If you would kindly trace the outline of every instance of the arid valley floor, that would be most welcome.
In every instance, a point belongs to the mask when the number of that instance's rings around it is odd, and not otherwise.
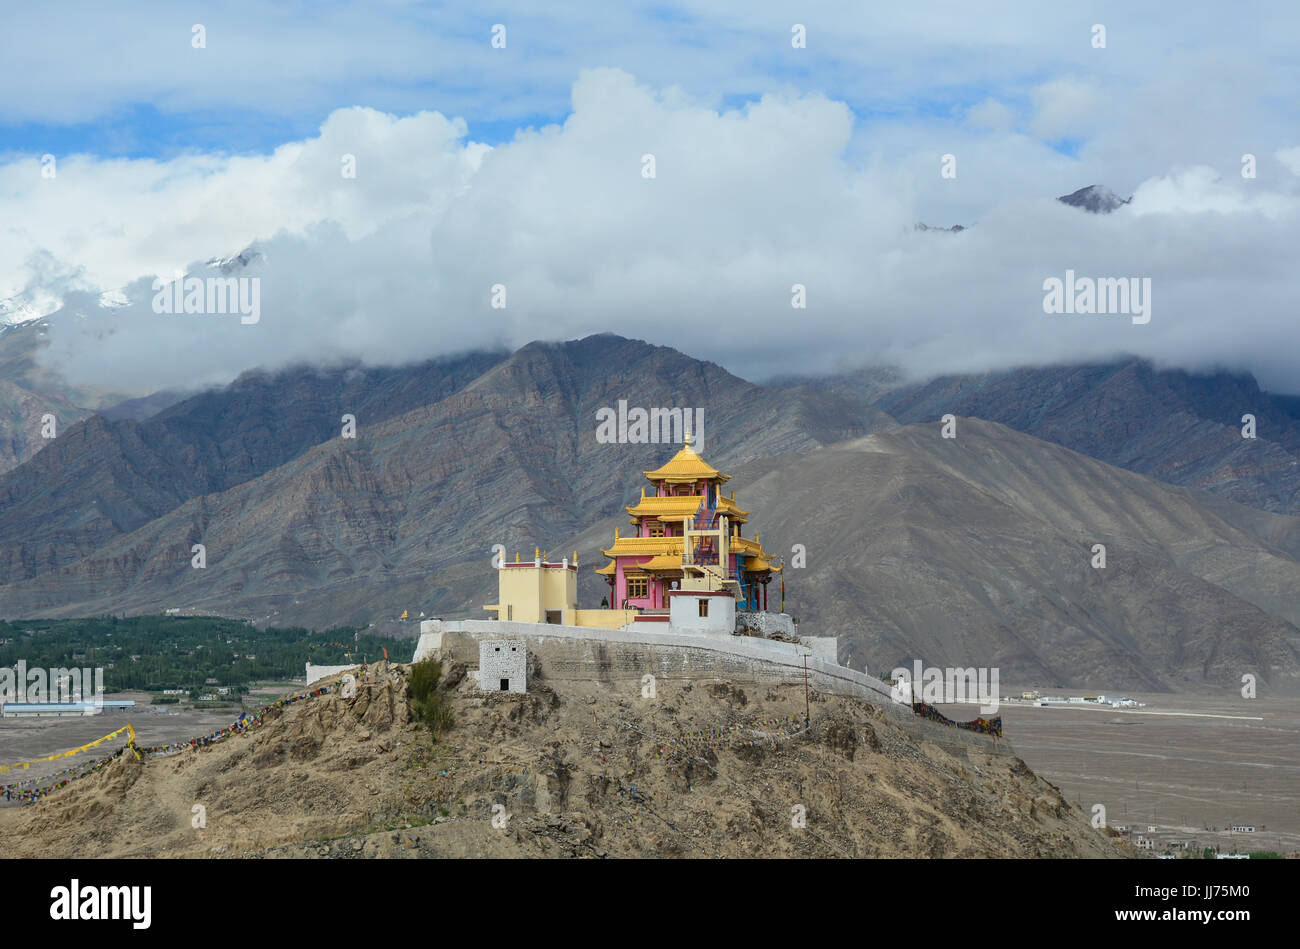
[[[1223,850],[1300,850],[1300,700],[1214,696],[1131,693],[1130,697],[1147,704],[1146,708],[1044,707],[1008,702],[1001,707],[1005,734],[1018,753],[1036,772],[1060,788],[1065,797],[1088,812],[1098,803],[1105,805],[1108,823],[1131,826],[1142,832],[1155,825],[1155,840],[1191,840]],[[975,706],[946,706],[945,713],[958,719],[978,714]],[[1234,823],[1266,828],[1252,835],[1223,833]]]

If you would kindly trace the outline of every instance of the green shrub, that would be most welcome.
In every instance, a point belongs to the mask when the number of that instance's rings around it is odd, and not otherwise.
[[[415,702],[420,702],[425,700],[436,691],[442,675],[442,666],[440,661],[432,658],[427,658],[412,665],[408,683],[408,697]]]
[[[408,683],[407,694],[414,718],[429,729],[435,741],[454,726],[454,716],[452,710],[444,695],[437,690],[442,674],[442,664],[437,660],[430,658],[412,665]]]

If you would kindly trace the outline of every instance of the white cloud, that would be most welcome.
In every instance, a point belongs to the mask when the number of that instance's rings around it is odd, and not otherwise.
[[[472,348],[613,331],[677,347],[749,376],[894,361],[916,372],[973,370],[1131,352],[1185,365],[1225,364],[1255,370],[1266,384],[1298,389],[1293,253],[1300,235],[1295,196],[1261,182],[1223,183],[1208,169],[1172,170],[1141,185],[1130,212],[1098,217],[1058,204],[1052,196],[1086,183],[1076,163],[1019,134],[982,134],[961,147],[960,179],[943,183],[936,172],[941,142],[883,160],[849,161],[854,119],[845,105],[822,96],[770,95],[737,111],[717,113],[677,91],[660,94],[615,69],[583,73],[573,87],[573,112],[563,125],[534,130],[492,150],[467,142],[463,125],[431,112],[400,119],[363,109],[339,110],[315,137],[260,157],[181,157],[168,162],[76,159],[61,165],[57,182],[40,181],[30,162],[0,167],[0,219],[25,223],[1,232],[2,260],[22,261],[38,250],[85,268],[68,309],[86,313],[52,332],[51,360],[77,381],[171,385],[225,381],[249,366],[343,359],[394,363]],[[232,317],[154,315],[146,277],[254,243],[267,257],[252,268],[263,280],[262,322],[245,327]],[[1127,318],[1045,316],[1041,281],[1067,269],[1093,276],[1151,276],[1155,289],[1151,324],[1134,327]],[[977,227],[961,235],[915,233],[918,200],[940,208],[943,197],[978,213]],[[100,309],[97,290],[124,284],[135,306]],[[357,180],[338,176],[343,151],[358,155]],[[790,309],[790,287],[807,286],[808,309]],[[44,257],[43,283],[73,283]],[[507,309],[489,307],[491,286],[507,286]],[[641,157],[655,154],[657,178],[643,179]]]
[[[1033,132],[1046,139],[1077,138],[1093,133],[1101,119],[1101,94],[1092,84],[1072,78],[1060,78],[1044,83],[1032,91],[1032,98],[1036,111],[1032,121]]]
[[[1267,218],[1294,219],[1300,204],[1294,197],[1258,187],[1253,180],[1221,177],[1213,168],[1197,166],[1147,180],[1134,192],[1131,209],[1135,215],[1156,214],[1162,215],[1215,213],[1227,215],[1238,214],[1255,214]]]
[[[1001,132],[1009,131],[1014,122],[1014,113],[1009,107],[993,98],[987,98],[969,109],[966,114],[966,123],[976,129],[985,129]]]
[[[1284,166],[1289,171],[1294,175],[1300,176],[1300,146],[1280,149],[1275,152],[1275,156]]]

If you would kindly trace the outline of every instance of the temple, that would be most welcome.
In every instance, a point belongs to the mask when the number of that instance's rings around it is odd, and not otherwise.
[[[669,628],[729,635],[747,624],[737,621],[737,613],[767,613],[769,582],[782,568],[774,567],[757,534],[752,540],[742,535],[749,514],[738,507],[733,491],[725,496],[722,487],[731,477],[714,468],[695,451],[688,432],[682,448],[663,467],[643,473],[653,488],[626,510],[634,530],[625,537],[616,528],[612,546],[601,551],[609,562],[596,570],[608,584],[609,593],[600,609],[579,609],[577,602],[577,556],[552,563],[537,549],[532,561],[503,562],[498,567],[499,602],[484,607],[496,620],[624,629],[663,623]]]
[[[643,487],[640,502],[626,509],[634,529],[632,536],[623,536],[616,530],[612,547],[601,550],[610,562],[596,571],[605,577],[610,589],[609,606],[666,612],[673,591],[729,592],[737,610],[767,610],[767,587],[775,571],[758,538],[746,539],[741,532],[749,514],[738,507],[733,493],[724,497],[723,486],[731,477],[710,465],[693,449],[687,432],[684,447],[661,468],[643,473],[654,488],[649,495]]]

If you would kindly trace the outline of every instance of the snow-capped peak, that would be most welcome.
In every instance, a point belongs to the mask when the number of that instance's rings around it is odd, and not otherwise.
[[[264,259],[263,255],[252,246],[233,256],[225,258],[216,257],[209,259],[206,263],[208,267],[220,269],[223,274],[229,274],[233,271],[242,269],[257,260]]]
[[[1104,185],[1091,185],[1080,189],[1068,195],[1058,197],[1058,201],[1074,207],[1079,207],[1093,213],[1109,213],[1129,203],[1132,199],[1122,199]]]
[[[18,325],[38,320],[56,311],[63,304],[59,298],[41,292],[29,293],[24,291],[8,295],[0,301],[0,325]]]

